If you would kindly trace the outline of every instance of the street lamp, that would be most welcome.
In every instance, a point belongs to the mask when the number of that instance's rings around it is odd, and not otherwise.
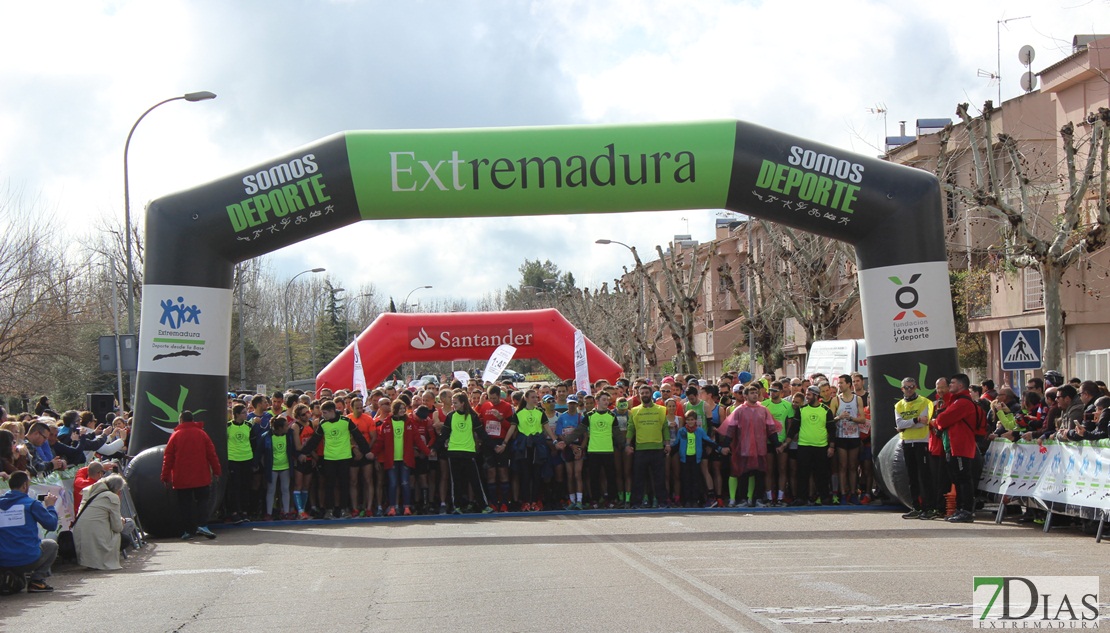
[[[409,305],[408,300],[415,291],[423,289],[431,289],[434,287],[430,285],[425,285],[423,286],[419,286],[410,290],[406,296],[402,306],[404,311],[407,312],[409,311]],[[418,378],[416,374],[416,363],[417,362],[413,361],[413,378],[414,380]]]
[[[324,267],[320,267],[302,271],[296,274],[287,284],[284,294],[284,302],[283,302],[285,326],[285,333],[287,353],[287,380],[292,382],[293,378],[292,359],[290,334],[289,299],[289,292],[292,284],[299,276],[309,273],[319,273],[327,271]]]
[[[646,339],[644,307],[645,278],[646,274],[639,265],[639,259],[634,248],[622,242],[608,239],[599,239],[594,242],[601,245],[617,244],[624,247],[632,253],[637,263],[637,270],[640,281],[640,287],[637,318],[637,332],[640,337],[639,372],[642,377],[646,372],[646,354],[643,348]]]
[[[135,334],[134,315],[134,299],[133,268],[131,240],[131,220],[129,200],[129,185],[128,162],[129,145],[135,130],[144,117],[158,107],[171,101],[182,100],[192,102],[208,100],[216,98],[216,94],[206,91],[188,93],[184,95],[160,101],[149,108],[136,120],[130,130],[125,143],[124,160],[125,216],[125,257],[127,280],[127,301],[129,334]]]
[[[419,286],[409,291],[402,303],[402,305],[407,313],[409,304],[408,300],[414,292],[418,290],[425,289],[431,289],[434,287],[430,285],[426,285],[422,286]]]

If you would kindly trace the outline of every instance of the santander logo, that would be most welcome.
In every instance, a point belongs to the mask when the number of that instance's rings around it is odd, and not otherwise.
[[[422,327],[417,337],[413,338],[410,342],[410,344],[413,348],[422,350],[431,348],[435,346],[435,342],[426,332]]]

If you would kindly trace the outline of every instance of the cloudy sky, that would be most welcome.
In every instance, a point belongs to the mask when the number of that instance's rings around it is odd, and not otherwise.
[[[214,101],[167,103],[148,116],[135,132],[129,156],[133,216],[146,202],[261,162],[323,137],[345,130],[416,129],[740,119],[864,154],[879,154],[885,118],[869,110],[886,107],[886,134],[898,134],[898,120],[951,116],[957,102],[997,99],[999,85],[977,71],[996,72],[999,39],[1003,100],[1020,94],[1018,47],[1035,47],[1034,72],[1070,54],[1073,33],[1110,33],[1110,4],[1107,0],[905,1],[767,2],[604,0],[172,1],[45,1],[0,3],[0,196],[37,200],[40,210],[79,240],[105,217],[123,218],[123,149],[128,130],[141,113],[159,100],[203,89],[219,95]],[[269,255],[277,274],[287,278],[312,266],[327,266],[334,283],[352,289],[372,282],[381,294],[401,300],[414,286],[435,285],[412,298],[473,298],[516,282],[523,258],[548,258],[589,286],[617,277],[631,258],[622,247],[594,245],[595,238],[618,238],[646,252],[682,233],[710,240],[717,210],[589,216],[364,222]],[[460,275],[455,262],[459,252],[471,252],[485,263]]]

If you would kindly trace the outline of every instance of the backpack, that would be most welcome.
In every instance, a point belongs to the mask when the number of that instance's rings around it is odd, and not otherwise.
[[[972,403],[975,414],[975,420],[974,424],[969,425],[975,437],[980,438],[985,437],[989,432],[986,412],[979,406],[972,401],[969,396],[961,395],[960,398],[967,398]]]

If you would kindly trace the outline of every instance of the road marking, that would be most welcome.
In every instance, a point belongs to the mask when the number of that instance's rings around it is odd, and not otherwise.
[[[244,568],[218,568],[183,570],[169,570],[149,572],[143,572],[142,575],[147,576],[165,576],[188,575],[206,574],[229,573],[238,576],[260,574],[264,572],[254,567],[246,567]]]
[[[760,608],[752,608],[752,612],[772,614],[803,613],[817,613],[829,611],[835,611],[840,612],[858,610],[875,611],[908,610],[966,609],[970,612],[972,605],[960,603],[922,603],[917,604],[870,605],[868,604],[821,606],[764,607]]]
[[[705,602],[695,595],[683,589],[667,577],[651,569],[648,565],[656,566],[666,573],[682,580],[709,596],[731,607],[751,622],[761,625],[768,630],[783,632],[787,630],[772,620],[757,614],[746,605],[734,599],[708,584],[675,568],[663,567],[653,562],[646,551],[629,543],[619,543],[608,540],[583,528],[577,521],[570,525],[576,530],[604,548],[631,567],[651,579],[665,589],[721,624],[731,631],[748,631],[750,628]]]

